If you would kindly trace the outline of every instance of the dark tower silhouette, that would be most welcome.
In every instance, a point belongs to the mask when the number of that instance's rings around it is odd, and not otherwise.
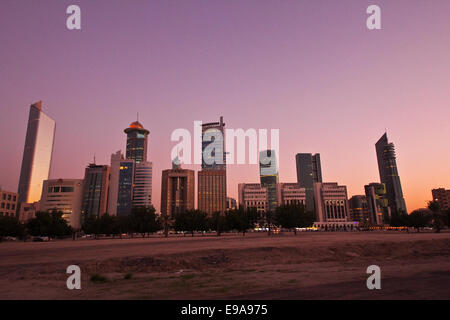
[[[394,144],[388,142],[387,133],[385,133],[378,141],[375,145],[381,183],[385,184],[386,188],[386,194],[388,201],[388,205],[392,212],[401,213],[399,212],[407,213],[405,201],[403,195],[400,179],[396,163],[396,157]]]
[[[136,122],[131,123],[129,127],[123,131],[127,134],[126,155],[126,159],[133,160],[137,163],[146,162],[147,160],[147,153],[148,137],[149,131],[142,126],[138,121],[134,121]]]

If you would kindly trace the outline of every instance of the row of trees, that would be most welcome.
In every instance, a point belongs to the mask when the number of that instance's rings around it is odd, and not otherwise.
[[[437,201],[429,201],[427,209],[419,209],[414,211],[408,215],[408,214],[400,212],[394,212],[391,214],[390,225],[396,227],[401,227],[403,226],[415,228],[418,231],[423,228],[428,227],[434,227],[435,232],[439,232],[445,225],[449,226],[450,220],[450,210],[443,211],[441,210]]]

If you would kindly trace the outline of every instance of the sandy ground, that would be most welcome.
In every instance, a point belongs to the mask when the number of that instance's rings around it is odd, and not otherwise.
[[[16,242],[0,243],[0,299],[450,299],[450,232],[407,234],[403,232],[381,233],[356,233],[302,233],[295,236],[289,233],[269,237],[265,234],[230,235],[162,238],[157,236],[150,238],[62,241],[44,243]],[[82,273],[82,290],[68,290],[66,286],[66,267],[73,264],[80,266]],[[366,286],[366,268],[370,265],[378,265],[381,269],[381,290],[368,290]],[[94,274],[107,278],[105,282],[99,283],[90,280]]]

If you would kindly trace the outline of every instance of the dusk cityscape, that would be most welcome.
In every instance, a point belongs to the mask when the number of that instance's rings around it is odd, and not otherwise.
[[[0,185],[0,300],[120,299],[129,300],[198,300],[197,307],[186,303],[173,308],[172,316],[198,315],[216,317],[235,315],[274,316],[274,307],[267,300],[334,300],[449,299],[450,251],[450,148],[445,146],[450,137],[450,80],[449,1],[420,1],[350,0],[341,2],[324,0],[174,1],[142,0],[50,1],[1,0],[0,5],[1,110],[0,127],[2,158]],[[210,304],[212,300],[241,301],[242,306]]]

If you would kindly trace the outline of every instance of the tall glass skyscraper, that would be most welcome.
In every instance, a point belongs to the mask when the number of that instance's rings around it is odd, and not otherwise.
[[[375,145],[381,183],[385,184],[386,188],[386,193],[388,200],[388,202],[391,212],[399,212],[407,213],[405,201],[403,195],[400,179],[397,168],[396,161],[396,157],[394,144],[388,142],[387,133],[385,133],[378,141]]]
[[[102,165],[90,164],[85,170],[84,184],[83,189],[82,212],[83,217],[90,216],[99,217],[107,212],[107,205],[110,174],[110,167],[107,165]]]
[[[44,180],[48,180],[51,166],[55,132],[55,121],[42,111],[42,102],[40,101],[30,106],[29,117],[24,150],[18,189],[18,199],[19,203],[31,203],[39,201],[41,197]]]
[[[147,155],[148,137],[149,131],[142,126],[138,121],[135,122],[131,123],[129,127],[123,131],[127,134],[126,155],[126,159],[130,159],[135,160],[136,163],[147,162]]]
[[[320,158],[320,154],[302,153],[298,153],[296,157],[297,181],[301,187],[305,188],[306,198],[306,211],[314,211],[315,207],[314,200],[314,183],[318,182],[322,182],[321,162]]]
[[[262,187],[266,188],[267,192],[268,200],[268,210],[275,211],[277,204],[277,184],[279,179],[278,174],[278,170],[277,161],[276,157],[275,150],[266,150],[260,152],[259,156],[260,174],[260,182]]]

